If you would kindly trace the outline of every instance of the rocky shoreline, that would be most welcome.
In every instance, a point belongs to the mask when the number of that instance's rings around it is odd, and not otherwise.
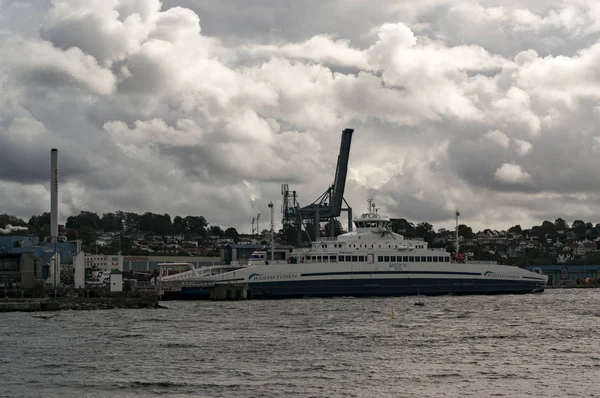
[[[151,308],[160,308],[158,302],[153,300],[127,299],[99,299],[99,302],[94,302],[91,300],[84,300],[80,302],[58,302],[58,306],[57,310],[96,310],[119,309],[128,309]]]
[[[0,301],[0,312],[39,312],[43,311],[84,310],[132,309],[153,308],[166,308],[159,304],[157,296],[153,295],[145,295],[138,297],[115,297],[93,298],[65,298],[21,299],[7,299]]]

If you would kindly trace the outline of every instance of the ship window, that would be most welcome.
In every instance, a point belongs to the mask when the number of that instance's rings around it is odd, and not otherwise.
[[[439,257],[439,262],[444,262],[444,257]]]
[[[326,248],[327,248],[327,244],[324,244],[323,247]]]
[[[322,257],[321,256],[317,256],[317,261],[320,262],[322,261]]]
[[[344,260],[344,256],[339,256],[338,259],[339,262],[343,262]]]
[[[328,256],[323,256],[322,261],[324,262],[328,262],[329,258]]]
[[[345,256],[345,260],[346,262],[350,262],[351,260],[351,256]]]
[[[421,259],[422,262],[426,262],[426,257],[424,256],[422,256]]]
[[[450,262],[450,257],[445,257],[445,262]]]
[[[438,257],[436,256],[433,257],[433,262],[438,262]]]
[[[357,262],[358,260],[357,256],[352,256],[352,262]]]
[[[316,261],[317,257],[315,256],[313,256],[311,257],[312,261]]]
[[[377,261],[379,262],[383,262],[383,256],[378,256],[378,260]]]
[[[427,256],[427,260],[428,262],[432,262],[432,257],[431,256]]]
[[[414,256],[409,256],[409,262],[414,262]]]
[[[420,257],[418,256],[415,257],[415,262],[420,262]]]
[[[361,262],[364,262],[365,260],[365,256],[359,256],[359,260],[357,261]]]
[[[384,262],[389,262],[390,260],[389,256],[385,256],[384,258]]]
[[[390,256],[390,260],[391,262],[395,262],[396,261],[396,257],[394,256]]]
[[[336,262],[336,258],[338,257],[332,255],[331,257],[330,255],[330,262]]]

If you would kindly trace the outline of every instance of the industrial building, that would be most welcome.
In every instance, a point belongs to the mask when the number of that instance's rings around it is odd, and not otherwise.
[[[81,245],[80,241],[49,243],[40,242],[39,238],[28,236],[0,236],[0,254],[5,253],[30,253],[38,257],[42,258],[45,262],[49,262],[54,253],[60,253],[61,264],[72,264],[74,258],[81,249]]]
[[[111,272],[113,270],[117,270],[123,272],[123,255],[104,255],[92,254],[84,253],[84,265],[86,269],[93,269],[99,271]]]
[[[30,253],[0,253],[0,287],[4,288],[17,287],[25,289],[34,289],[37,284],[42,284],[44,280],[44,261],[40,258]]]

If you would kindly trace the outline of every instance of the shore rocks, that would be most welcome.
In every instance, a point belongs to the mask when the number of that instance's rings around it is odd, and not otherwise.
[[[71,298],[67,297],[35,299],[7,299],[0,303],[0,312],[50,311],[69,310],[97,310],[120,309],[159,308],[164,308],[158,304],[157,296],[151,295],[144,295],[136,297],[117,297],[87,298],[75,297]]]

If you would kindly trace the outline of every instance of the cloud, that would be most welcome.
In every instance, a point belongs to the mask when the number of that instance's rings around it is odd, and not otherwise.
[[[506,148],[508,148],[510,144],[510,138],[499,130],[492,130],[494,131],[490,131],[484,136],[495,143],[501,147]]]
[[[519,165],[515,164],[504,163],[503,165],[498,168],[494,174],[495,178],[502,183],[507,184],[521,184],[527,182],[531,180],[531,175],[528,173],[523,171]]]
[[[25,83],[35,83],[46,86],[50,89],[58,86],[74,84],[83,89],[88,89],[91,93],[104,95],[109,94],[115,89],[116,78],[110,71],[98,65],[97,60],[92,56],[83,52],[78,47],[71,47],[63,52],[45,41],[25,41],[17,39],[8,39],[0,48],[3,55],[3,64],[12,69],[15,77]],[[32,58],[30,54],[37,54]]]
[[[517,148],[517,152],[520,156],[524,156],[528,154],[531,150],[532,148],[532,144],[524,140],[519,139],[517,138],[513,138],[513,141]]]
[[[273,200],[277,208],[281,182],[298,192],[301,205],[312,203],[333,181],[342,129],[355,127],[345,199],[359,209],[367,196],[374,196],[385,214],[450,226],[454,209],[460,207],[464,220],[477,228],[493,221],[497,228],[516,223],[527,225],[562,210],[581,218],[594,216],[600,185],[597,126],[598,122],[600,6],[581,2],[505,2],[500,6],[487,1],[460,3],[438,0],[425,2],[384,0],[375,7],[365,1],[286,2],[165,0],[164,5],[157,0],[59,0],[42,5],[37,2],[7,2],[0,4],[0,142],[0,192],[6,212],[26,217],[48,209],[48,149],[59,147],[61,171],[61,217],[83,209],[101,212],[119,210],[205,215],[210,222],[249,230],[251,218]]]

